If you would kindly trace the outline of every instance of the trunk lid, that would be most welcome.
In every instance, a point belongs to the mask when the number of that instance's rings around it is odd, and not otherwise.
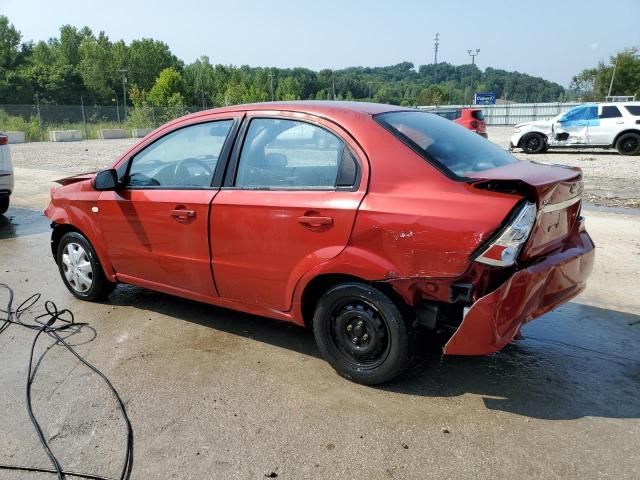
[[[560,247],[579,228],[578,219],[580,215],[583,186],[581,170],[579,168],[554,165],[545,165],[528,161],[521,161],[486,171],[468,173],[468,177],[474,179],[473,185],[478,188],[507,193],[519,194],[536,203],[538,210],[537,220],[529,239],[519,257],[525,261],[545,254]]]

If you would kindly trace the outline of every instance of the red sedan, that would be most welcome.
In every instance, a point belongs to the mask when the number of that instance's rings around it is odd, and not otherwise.
[[[322,355],[342,375],[360,383],[375,384],[391,380],[407,368],[416,331],[451,331],[444,354],[481,355],[497,351],[512,341],[523,324],[580,294],[593,265],[594,247],[580,215],[582,187],[581,170],[521,161],[477,135],[434,114],[377,104],[329,102],[294,102],[236,106],[189,115],[162,126],[118,158],[110,169],[60,180],[46,212],[53,225],[51,247],[65,285],[78,299],[93,300],[105,297],[117,283],[132,284],[183,297],[311,327]]]

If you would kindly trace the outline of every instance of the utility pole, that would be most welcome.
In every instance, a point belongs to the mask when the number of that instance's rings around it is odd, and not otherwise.
[[[475,53],[474,54],[472,49],[468,49],[467,52],[472,58],[472,65],[475,65],[475,57],[480,53],[480,49],[475,49]]]
[[[434,65],[437,65],[438,61],[439,40],[439,33],[436,33],[434,41]]]
[[[334,102],[336,98],[335,91],[335,77],[333,69],[332,71],[332,94]]]
[[[205,68],[204,63],[202,63],[201,76],[200,75],[201,83],[201,91],[202,107],[204,111],[206,108],[205,96],[204,91],[204,74]]]
[[[611,96],[613,83],[614,81],[616,71],[617,67],[618,60],[616,57],[616,62],[614,65],[614,67],[611,80],[610,83],[607,96]]]
[[[126,121],[127,116],[127,112],[126,91],[126,86],[127,82],[126,73],[129,71],[126,69],[120,69],[119,71],[122,75],[123,94],[124,116],[124,120]]]
[[[271,100],[273,103],[274,99],[273,80],[273,72],[269,72],[268,75],[270,79],[270,88]]]
[[[372,99],[372,87],[373,81],[368,81],[367,83],[369,86],[369,101],[373,100]]]

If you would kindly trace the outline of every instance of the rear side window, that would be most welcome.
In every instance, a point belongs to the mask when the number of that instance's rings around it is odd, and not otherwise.
[[[640,116],[640,105],[631,105],[629,106],[625,106],[624,108],[632,115],[636,116]]]
[[[615,118],[620,117],[622,116],[619,110],[616,106],[603,106],[602,109],[602,113],[600,114],[600,118],[604,119],[605,118]]]
[[[481,110],[473,110],[472,113],[472,117],[477,120],[482,121],[485,119],[484,114],[485,113]]]
[[[342,140],[324,128],[304,122],[284,119],[256,118],[249,125],[241,153],[235,183],[235,187],[278,189],[301,189],[346,187],[354,185],[357,177],[358,166],[353,155]]]
[[[450,176],[454,176],[463,179],[466,173],[483,171],[517,162],[516,158],[507,152],[473,132],[429,113],[410,111],[404,112],[393,112],[377,115],[375,119],[411,148]]]

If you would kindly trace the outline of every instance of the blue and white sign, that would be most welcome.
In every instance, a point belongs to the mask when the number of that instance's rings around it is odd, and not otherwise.
[[[487,92],[483,93],[477,92],[474,98],[474,103],[478,105],[491,105],[496,103],[496,94],[492,92]]]

